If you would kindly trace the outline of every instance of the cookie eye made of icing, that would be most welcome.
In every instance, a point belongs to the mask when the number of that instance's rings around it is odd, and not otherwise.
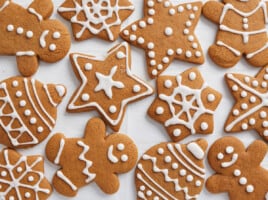
[[[232,154],[234,151],[234,147],[230,146],[227,146],[225,150],[227,154]]]
[[[224,154],[222,153],[218,153],[217,158],[218,160],[222,160],[224,158]]]

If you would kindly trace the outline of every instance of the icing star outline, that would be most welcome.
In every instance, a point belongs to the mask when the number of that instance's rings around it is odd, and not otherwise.
[[[268,90],[267,92],[268,84],[268,66],[267,66],[260,70],[258,74],[254,77],[242,74],[233,74],[229,73],[225,75],[226,82],[232,94],[236,101],[226,121],[225,126],[225,132],[239,132],[248,130],[255,129],[258,133],[264,140],[268,141]]]
[[[152,94],[153,93],[153,89],[133,74],[130,70],[131,59],[130,48],[127,42],[123,42],[110,50],[105,58],[101,57],[97,57],[76,53],[70,55],[70,57],[74,71],[78,79],[81,79],[82,84],[73,95],[69,102],[67,110],[71,112],[79,112],[95,110],[96,109],[111,126],[114,130],[118,131],[122,122],[125,110],[128,103],[141,99]],[[98,87],[99,83],[98,74],[108,74],[112,75],[111,82],[100,87]],[[111,87],[113,83],[117,83],[117,87]],[[111,89],[111,93],[107,91],[109,87]]]
[[[132,44],[145,50],[149,75],[151,78],[155,78],[165,70],[175,58],[183,61],[200,64],[204,63],[204,56],[202,52],[202,49],[197,38],[194,33],[195,28],[198,22],[201,12],[202,2],[198,2],[174,5],[168,0],[144,0],[144,17],[130,25],[120,33],[121,37]]]

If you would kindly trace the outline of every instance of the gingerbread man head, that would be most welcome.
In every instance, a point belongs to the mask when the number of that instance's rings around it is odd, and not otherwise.
[[[75,196],[80,188],[93,181],[106,193],[115,193],[119,188],[119,180],[117,175],[121,173],[125,173],[129,171],[134,167],[137,160],[137,148],[132,140],[127,136],[122,134],[116,133],[106,136],[106,131],[104,122],[98,118],[94,118],[88,121],[85,131],[85,138],[73,138],[69,139],[65,138],[63,134],[57,134],[51,138],[46,147],[46,155],[50,161],[61,166],[61,169],[57,171],[57,172],[53,179],[53,185],[58,192],[66,196]]]

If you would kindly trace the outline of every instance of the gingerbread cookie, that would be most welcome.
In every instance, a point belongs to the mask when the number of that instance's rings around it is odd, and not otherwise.
[[[49,160],[54,163],[61,166],[61,169],[57,171],[53,179],[53,185],[58,192],[66,196],[75,196],[80,188],[94,181],[100,188],[104,192],[110,194],[115,193],[119,188],[120,183],[117,175],[123,173],[130,171],[135,166],[137,159],[137,148],[132,140],[126,135],[115,133],[106,136],[105,125],[103,121],[98,118],[94,118],[88,121],[85,131],[85,135],[84,138],[73,138],[69,139],[65,138],[63,134],[56,134],[51,138],[46,147],[46,155]]]
[[[136,178],[137,200],[142,200],[146,199],[150,200],[169,199],[174,199],[185,200],[196,199],[201,192],[204,184],[205,172],[203,161],[208,143],[204,140],[196,140],[198,141],[191,142],[187,144],[165,143],[158,144],[151,148],[143,155],[138,163],[135,174],[136,174]]]
[[[266,66],[254,77],[249,76],[241,74],[226,74],[225,78],[229,88],[236,101],[228,118],[225,124],[225,132],[239,132],[248,130],[255,129],[264,140],[268,141],[268,121],[267,117],[268,109],[268,97],[267,93],[268,81],[268,66]]]
[[[106,122],[110,124],[114,131],[118,131],[121,125],[126,108],[126,105],[131,102],[136,101],[152,94],[154,90],[148,85],[131,73],[130,68],[131,61],[130,48],[128,44],[125,42],[116,46],[109,51],[108,55],[105,59],[88,55],[78,54],[71,54],[70,56],[74,71],[78,79],[81,79],[82,83],[80,87],[73,95],[69,103],[67,110],[71,112],[77,112],[95,110],[95,109],[102,115]]]
[[[130,0],[89,0],[85,1],[77,0],[65,0],[65,2],[59,7],[58,12],[62,17],[71,22],[73,31],[74,38],[79,41],[94,37],[96,36],[105,40],[111,41],[115,41],[119,36],[120,31],[122,22],[128,18],[132,13],[134,11],[134,7]]]
[[[267,152],[267,145],[263,142],[259,140],[254,141],[250,146],[246,149],[241,141],[234,137],[225,137],[218,140],[213,144],[209,150],[208,155],[208,159],[209,163],[212,168],[216,173],[207,179],[206,187],[209,191],[213,193],[217,193],[228,192],[230,200],[236,200],[240,199],[247,200],[268,199],[268,170],[260,166],[263,159]]]
[[[44,61],[51,63],[58,61],[66,55],[70,47],[70,36],[65,26],[60,21],[48,19],[52,13],[53,9],[53,5],[51,0],[34,0],[28,8],[26,9],[8,0],[0,0],[0,54],[5,55],[16,55],[18,68],[20,72],[23,76],[31,76],[36,72],[39,64],[38,62],[38,58]]]
[[[48,198],[52,192],[52,188],[50,184],[44,175],[44,159],[40,156],[23,156],[17,152],[13,150],[9,149],[5,149],[0,152],[0,198],[8,200],[20,200],[24,199],[39,200],[44,200]]]
[[[218,65],[226,68],[234,66],[244,54],[248,62],[254,66],[265,66],[268,62],[268,49],[266,24],[267,20],[268,2],[264,0],[252,0],[248,1],[242,0],[223,0],[223,3],[216,1],[209,1],[203,6],[203,15],[213,22],[219,24],[219,29],[216,38],[216,43],[209,48],[209,54],[212,60]]]
[[[164,125],[169,135],[173,141],[177,142],[192,134],[200,133],[201,134],[207,134],[212,133],[214,128],[213,121],[213,115],[221,100],[221,94],[215,90],[207,86],[200,73],[196,68],[192,68],[176,76],[160,76],[157,80],[157,88],[158,94],[148,111],[149,116],[160,123]]]
[[[12,148],[21,148],[30,147],[36,145],[45,139],[51,131],[54,126],[57,115],[57,106],[65,95],[66,91],[65,87],[61,85],[44,84],[31,78],[13,77],[0,82],[0,143]]]
[[[169,66],[174,59],[178,59],[183,61],[201,64],[204,62],[204,57],[199,42],[195,35],[194,30],[198,22],[200,16],[202,4],[201,2],[197,2],[184,4],[180,4],[176,6],[172,5],[171,0],[144,0],[144,18],[135,22],[120,33],[121,37],[134,45],[144,49],[145,51],[148,69],[148,72],[151,78],[155,78]]]

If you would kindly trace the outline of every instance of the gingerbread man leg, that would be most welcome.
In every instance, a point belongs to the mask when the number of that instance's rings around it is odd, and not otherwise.
[[[217,41],[216,44],[212,45],[209,49],[209,52],[208,50],[211,59],[218,65],[226,68],[233,67],[240,59],[242,55],[239,50],[236,49],[228,45],[221,41]]]
[[[265,66],[268,62],[268,43],[266,43],[262,48],[257,50],[254,52],[247,54],[246,57],[247,58],[249,63],[254,66],[259,67]]]
[[[16,58],[19,72],[24,76],[29,77],[35,73],[36,73],[37,70],[39,65],[37,56],[36,56],[34,52],[28,51],[30,52],[18,52]]]

